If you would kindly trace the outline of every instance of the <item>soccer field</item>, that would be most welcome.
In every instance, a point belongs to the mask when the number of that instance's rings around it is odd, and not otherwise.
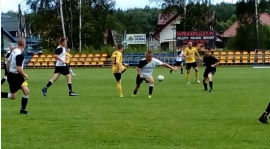
[[[191,84],[187,86],[185,74],[180,75],[179,71],[169,75],[169,69],[161,68],[154,69],[153,77],[162,74],[166,78],[162,83],[156,80],[152,98],[148,100],[148,85],[143,82],[136,98],[131,97],[135,83],[136,69],[131,67],[122,75],[122,83],[124,98],[119,98],[116,89],[116,83],[110,68],[72,68],[77,75],[73,80],[73,90],[80,95],[76,97],[69,97],[65,78],[61,77],[49,89],[46,97],[42,96],[41,88],[45,86],[53,73],[54,69],[24,69],[29,76],[28,82],[30,90],[29,102],[27,109],[31,115],[19,115],[22,92],[18,92],[18,98],[14,101],[2,99],[2,149],[21,149],[25,148],[34,149],[230,149],[270,149],[270,125],[265,125],[258,122],[258,118],[265,109],[269,101],[269,95],[270,69],[253,69],[249,67],[219,67],[213,79],[214,93],[204,92],[202,84],[195,83],[194,71],[191,69]],[[8,85],[6,82],[2,87],[2,91],[8,91]],[[200,68],[200,76],[202,76],[204,68]]]

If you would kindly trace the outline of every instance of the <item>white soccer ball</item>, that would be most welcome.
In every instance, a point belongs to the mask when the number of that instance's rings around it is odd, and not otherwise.
[[[162,75],[158,75],[157,78],[160,82],[164,80],[164,76]]]

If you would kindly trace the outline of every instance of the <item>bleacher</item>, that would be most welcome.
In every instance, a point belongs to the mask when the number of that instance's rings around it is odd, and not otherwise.
[[[107,58],[107,54],[73,54],[75,55],[71,55],[70,65],[73,67],[101,67],[105,66],[106,58]],[[56,60],[51,54],[45,55],[41,54],[43,55],[34,55],[30,57],[29,57],[28,61],[25,62],[25,66],[27,67],[42,68],[54,67]]]
[[[241,51],[214,51],[213,53],[220,61],[220,65],[253,65],[256,58],[256,63],[259,64],[266,65],[264,64],[270,65],[270,50],[265,51],[260,51],[255,55],[254,51],[249,52],[245,51],[239,52]],[[71,56],[70,66],[74,67],[102,67],[111,66],[110,58],[108,58],[107,54],[75,54]],[[46,55],[36,55],[25,57],[25,62],[24,66],[31,68],[45,68],[54,67],[56,60],[51,53]],[[123,62],[128,64],[131,66],[137,65],[142,58],[144,58],[144,53],[137,54],[125,53],[124,55]],[[154,57],[162,61],[172,65],[175,63],[175,57],[172,52],[168,53],[164,52],[162,53],[154,53]],[[203,51],[199,52],[203,55]],[[3,69],[3,62],[2,67]]]

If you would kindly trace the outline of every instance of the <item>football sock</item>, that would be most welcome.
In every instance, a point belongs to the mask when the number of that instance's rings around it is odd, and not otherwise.
[[[1,84],[2,85],[7,79],[6,75],[3,79],[2,77]]]
[[[23,95],[21,102],[21,110],[25,110],[28,102],[28,97],[30,96],[26,95]]]
[[[47,84],[45,88],[46,89],[47,89],[53,84],[51,80],[47,83]]]
[[[187,82],[189,82],[189,73],[186,74]]]
[[[134,89],[133,94],[136,95],[138,91],[139,90]]]
[[[213,84],[213,82],[211,81],[209,81],[209,85],[211,90],[212,90]]]
[[[270,101],[265,111],[268,113],[266,114],[267,116],[270,112]]]
[[[198,79],[199,72],[197,71],[195,71],[195,76],[197,81]]]
[[[72,83],[68,83],[67,85],[68,85],[69,92],[72,92]]]
[[[181,70],[181,75],[183,72],[183,68],[179,69]]]
[[[149,95],[152,95],[153,90],[153,86],[155,85],[149,85]]]
[[[203,85],[204,85],[204,89],[207,90],[207,83],[204,82]]]
[[[74,75],[73,70],[71,69],[69,70],[72,75]]]
[[[11,98],[11,93],[3,92],[1,92],[1,98]]]
[[[117,90],[120,96],[121,94],[122,96],[122,90],[121,83],[117,83]]]

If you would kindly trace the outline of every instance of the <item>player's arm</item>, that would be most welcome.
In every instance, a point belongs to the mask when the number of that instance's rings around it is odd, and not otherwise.
[[[161,65],[172,70],[176,70],[177,69],[173,67],[166,63],[159,61],[161,60],[155,59],[154,58],[156,65]]]
[[[65,63],[65,60],[62,60],[59,56],[63,51],[63,49],[62,48],[58,48],[55,50],[54,57],[55,58],[60,61],[64,63]]]
[[[215,64],[213,64],[214,67],[218,65],[219,65],[219,60],[217,58],[213,57],[213,58],[215,62]]]
[[[17,55],[16,58],[16,66],[17,72],[25,78],[28,79],[28,78],[27,74],[24,73],[22,65],[23,65],[24,57],[21,53],[20,55]]]
[[[198,51],[196,47],[196,53],[198,56],[200,60],[202,60]]]
[[[139,74],[142,79],[143,76],[141,70],[141,68],[145,66],[144,62],[145,61],[141,60],[138,65],[136,69],[137,69],[137,73]]]
[[[115,60],[115,64],[119,74],[120,73],[122,72],[121,67],[122,63],[120,63],[121,56],[120,55],[116,55]]]
[[[203,59],[202,65],[205,66],[205,63],[206,61],[204,56]]]
[[[10,63],[10,60],[7,60],[6,63],[6,69],[9,74]]]
[[[186,57],[187,51],[188,50],[184,50],[187,48],[183,48],[183,53],[182,57],[187,58],[189,57],[187,55]]]

